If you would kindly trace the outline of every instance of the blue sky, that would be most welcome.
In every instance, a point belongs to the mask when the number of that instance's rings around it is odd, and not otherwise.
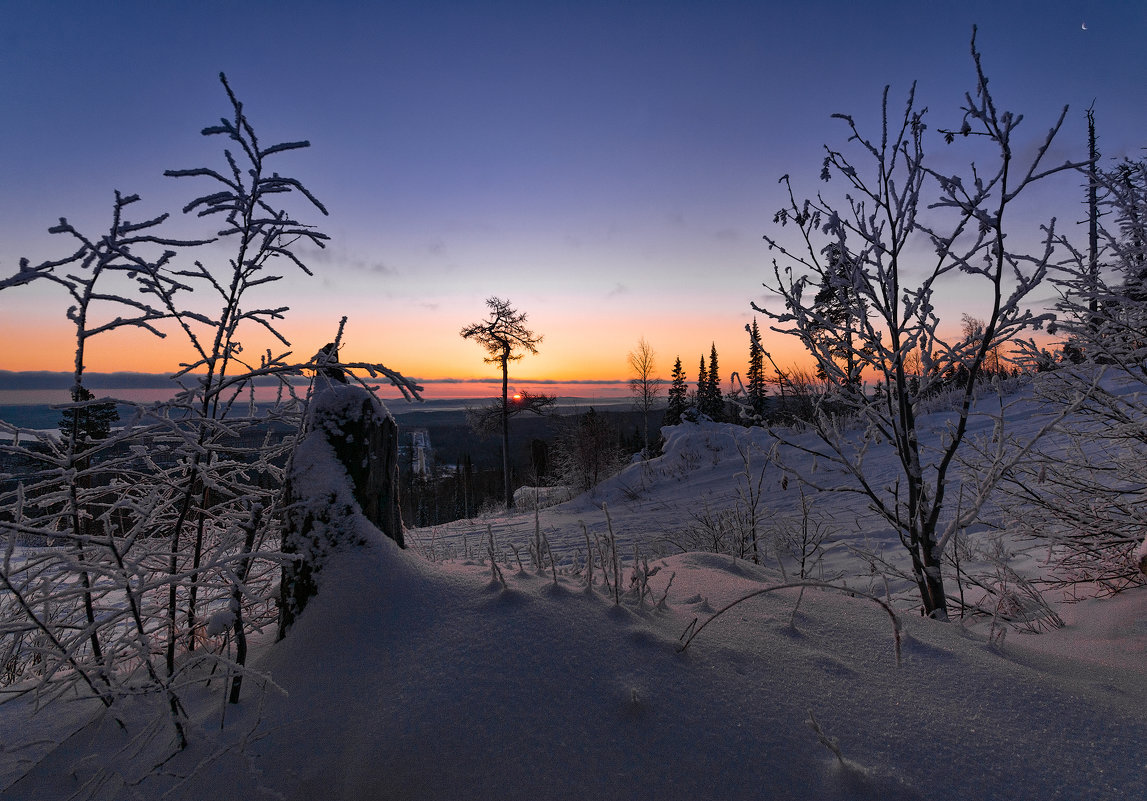
[[[872,124],[885,83],[898,107],[913,79],[934,127],[958,124],[963,92],[972,88],[968,44],[973,23],[998,102],[1025,115],[1028,138],[1039,138],[1066,103],[1073,109],[1056,160],[1084,154],[1084,109],[1095,101],[1104,156],[1137,155],[1147,139],[1147,5],[1135,2],[1029,2],[579,3],[247,3],[19,2],[0,3],[0,222],[0,272],[12,271],[22,255],[35,261],[62,256],[66,246],[43,233],[60,215],[95,231],[106,225],[112,189],[139,193],[148,211],[176,210],[195,193],[187,183],[162,178],[163,169],[219,163],[215,144],[197,133],[227,110],[216,75],[225,70],[265,141],[308,138],[314,147],[281,163],[327,203],[332,247],[312,260],[319,278],[284,282],[281,295],[294,309],[288,328],[307,353],[328,340],[340,314],[351,315],[348,336],[357,354],[423,377],[482,375],[481,353],[456,332],[483,315],[485,296],[509,296],[547,338],[539,355],[520,363],[521,374],[540,378],[625,377],[625,355],[643,335],[658,352],[665,374],[677,354],[690,370],[714,340],[730,366],[743,359],[750,299],[758,298],[770,257],[761,240],[782,200],[776,179],[790,173],[799,191],[818,192],[822,143],[842,144],[843,126],[829,117],[839,110]],[[62,302],[50,292],[24,289],[0,297],[0,369],[34,369],[14,358],[14,337],[34,323],[48,344],[36,368],[70,369]],[[1081,219],[1076,181],[1072,177],[1044,190],[1034,211]],[[93,369],[152,369],[136,348],[112,341],[91,356]]]

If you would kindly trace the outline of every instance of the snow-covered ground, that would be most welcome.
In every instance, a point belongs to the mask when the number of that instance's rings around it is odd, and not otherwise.
[[[120,706],[124,727],[85,704],[56,703],[35,716],[29,700],[0,707],[0,786],[4,799],[114,798],[447,799],[915,799],[1122,799],[1147,797],[1147,593],[1141,590],[1057,609],[1068,625],[1050,633],[989,638],[985,625],[940,624],[901,610],[895,621],[878,602],[833,591],[787,589],[760,595],[730,608],[682,647],[684,637],[733,600],[784,581],[773,552],[763,547],[762,565],[679,546],[721,510],[736,509],[763,471],[760,532],[800,519],[797,486],[763,458],[771,445],[764,432],[704,423],[671,428],[664,457],[628,468],[595,491],[558,506],[409,533],[413,549],[400,552],[388,539],[338,558],[327,567],[321,590],[283,643],[262,643],[257,667],[268,680],[236,707],[223,707],[217,689],[185,699],[196,727],[190,748],[170,759],[171,733],[156,701],[144,698]],[[814,573],[908,607],[911,594],[871,573],[852,551],[859,545],[898,560],[894,535],[851,494],[820,493],[810,503],[831,534]],[[596,565],[594,587],[585,586],[586,538],[597,548],[613,527],[625,588],[637,549],[649,565],[648,592],[640,603],[634,592],[616,604]],[[534,571],[527,552],[538,531],[566,572]],[[491,533],[504,586],[488,561]],[[1039,425],[1038,415],[1020,416],[1019,432]]]

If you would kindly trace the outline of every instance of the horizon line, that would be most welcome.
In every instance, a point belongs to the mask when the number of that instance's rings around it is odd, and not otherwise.
[[[104,372],[92,371],[84,373],[86,386],[90,388],[125,388],[142,389],[146,388],[165,389],[174,384],[171,373],[152,373],[136,371],[122,371]],[[17,371],[0,369],[0,390],[33,390],[70,389],[74,372],[41,370]],[[520,384],[555,385],[584,385],[589,386],[626,384],[631,380],[626,378],[590,379],[565,379],[522,377],[512,377],[511,383]],[[500,377],[445,377],[427,378],[406,376],[416,384],[438,384],[455,385],[500,383]]]

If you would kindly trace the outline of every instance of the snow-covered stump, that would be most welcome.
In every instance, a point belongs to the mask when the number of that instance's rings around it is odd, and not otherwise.
[[[282,549],[294,558],[284,565],[280,598],[279,638],[284,637],[296,618],[319,589],[321,569],[330,555],[336,551],[365,546],[370,532],[375,529],[405,548],[399,505],[397,424],[383,405],[368,390],[356,385],[330,383],[312,396],[307,415],[305,434],[296,446],[286,478],[286,513]],[[365,517],[374,527],[362,525],[359,515]]]

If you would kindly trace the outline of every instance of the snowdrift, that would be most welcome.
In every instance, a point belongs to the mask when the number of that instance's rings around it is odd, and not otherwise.
[[[565,574],[519,569],[505,547],[524,546],[535,529],[533,512],[411,535],[422,545],[453,543],[459,558],[431,561],[366,530],[368,545],[331,557],[319,592],[282,643],[263,642],[255,668],[266,678],[236,707],[221,708],[218,693],[186,696],[195,729],[191,748],[169,759],[171,738],[154,703],[143,697],[116,710],[124,725],[83,705],[54,704],[40,717],[26,704],[0,708],[0,742],[28,744],[2,753],[4,798],[347,799],[714,799],[1133,798],[1147,796],[1144,662],[1147,640],[1142,590],[1069,608],[1067,628],[1052,634],[990,640],[981,633],[900,613],[899,634],[880,605],[845,592],[789,589],[756,597],[729,608],[682,649],[683,635],[735,600],[782,581],[776,569],[718,554],[693,552],[649,557],[648,594],[615,596],[573,572],[585,532],[613,526],[622,545],[646,543],[699,507],[725,496],[743,461],[737,438],[764,434],[706,424],[673,429],[662,460],[633,466],[591,495],[540,512],[539,526],[564,558]],[[495,535],[501,579],[488,561],[486,524]],[[622,548],[623,589],[629,589],[635,560]]]

